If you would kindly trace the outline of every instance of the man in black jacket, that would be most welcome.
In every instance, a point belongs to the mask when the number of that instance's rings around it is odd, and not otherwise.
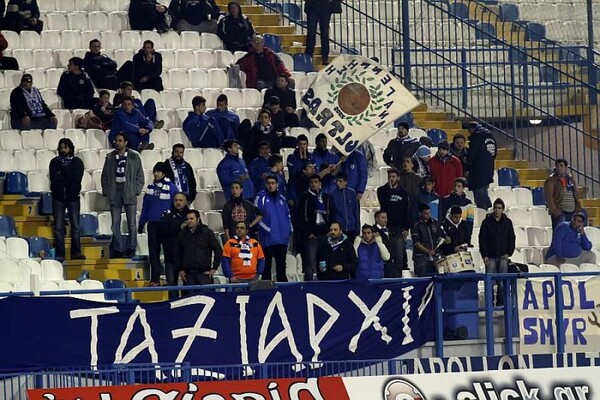
[[[472,204],[470,199],[468,199],[464,191],[466,187],[467,182],[465,178],[460,177],[455,179],[454,184],[454,190],[447,196],[441,199],[439,203],[439,220],[443,222],[446,218],[448,211],[454,206],[464,207]]]
[[[488,193],[489,184],[493,182],[494,162],[497,151],[497,144],[491,132],[487,129],[475,122],[472,122],[467,126],[470,133],[469,140],[469,149],[467,154],[466,161],[469,166],[469,188],[473,191],[475,202],[478,208],[489,209],[492,205]]]
[[[84,57],[84,70],[90,77],[97,88],[101,88],[115,90],[119,87],[119,83],[123,81],[129,81],[133,80],[133,65],[131,61],[125,62],[118,71],[117,68],[117,63],[105,54],[101,54],[101,42],[97,39],[92,39],[89,43],[89,50]]]
[[[505,205],[502,199],[496,199],[493,204],[493,210],[491,214],[488,214],[482,223],[479,234],[479,244],[480,252],[486,268],[486,273],[507,273],[508,269],[509,259],[515,249],[516,238],[512,222],[504,213]],[[498,289],[496,295],[496,305],[503,305],[503,284],[499,281],[497,281]]]
[[[189,210],[187,203],[185,194],[180,192],[175,195],[171,209],[164,212],[161,216],[161,228],[160,233],[164,239],[164,257],[167,286],[177,286],[178,282],[178,274],[176,262],[177,238],[183,227],[185,227],[187,214]],[[178,291],[169,291],[169,299],[175,299],[179,297]]]
[[[450,243],[441,246],[441,253],[445,256],[467,250],[467,247],[471,245],[471,240],[472,230],[467,221],[462,219],[462,209],[458,206],[451,207],[449,215],[445,217],[442,223],[442,228],[445,233],[450,239]]]
[[[80,198],[81,184],[84,172],[84,166],[82,160],[74,155],[74,144],[69,138],[64,138],[59,140],[58,149],[58,156],[52,159],[49,165],[49,173],[51,188],[53,210],[56,257],[61,259],[65,259],[65,209],[68,211],[71,234],[71,259],[76,260],[82,260],[86,258],[81,253],[79,226],[80,208]]]
[[[151,31],[156,28],[159,34],[160,33],[166,32],[169,28],[166,21],[167,7],[160,4],[155,0],[131,0],[128,13],[131,29],[136,30],[149,30]]]
[[[236,230],[236,224],[239,222],[244,222],[250,231],[251,228],[254,234],[256,225],[261,221],[264,214],[262,210],[257,207],[251,202],[243,199],[243,184],[239,181],[234,181],[231,185],[231,198],[225,204],[222,211],[222,218],[225,236],[228,241],[233,236]]]
[[[408,123],[403,122],[399,124],[398,129],[397,138],[391,140],[384,151],[383,158],[385,163],[391,167],[401,171],[402,168],[402,164],[405,157],[413,157],[417,150],[421,145],[417,139],[409,136],[409,127]]]
[[[408,269],[406,251],[404,247],[405,234],[399,235],[402,239],[402,243],[400,244],[402,252],[401,264],[396,265],[395,261],[396,255],[396,243],[394,242],[395,236],[392,236],[391,232],[388,228],[388,216],[386,212],[381,209],[374,213],[375,224],[372,226],[373,232],[378,233],[391,256],[390,259],[384,262],[384,278],[397,278],[402,276],[402,269]]]
[[[414,270],[417,277],[422,277],[436,273],[435,267],[435,263],[439,258],[436,248],[442,239],[445,244],[450,244],[450,238],[446,237],[439,224],[431,215],[431,210],[428,204],[422,203],[419,207],[420,218],[412,229],[413,251]]]
[[[32,74],[24,74],[21,79],[21,85],[11,91],[10,98],[10,107],[11,125],[13,129],[21,129],[25,130],[36,129],[55,129],[57,126],[57,119],[45,102],[39,90],[33,86]]]
[[[179,271],[179,276],[182,280],[185,286],[196,285],[212,284],[213,280],[212,276],[216,271],[220,264],[222,252],[221,246],[217,240],[213,231],[201,222],[199,210],[189,210],[186,216],[186,225],[178,235],[177,242],[177,268]]]
[[[80,57],[72,57],[67,66],[67,71],[62,74],[60,78],[57,90],[57,94],[62,98],[65,109],[90,109],[95,105],[94,92],[94,87],[92,81],[88,75],[82,71],[83,61]]]
[[[342,231],[341,225],[337,222],[331,222],[329,232],[329,234],[319,240],[319,245],[317,253],[317,260],[318,270],[317,275],[319,280],[338,280],[353,279],[358,261],[352,242]]]
[[[217,34],[224,44],[226,50],[231,52],[240,51],[247,51],[249,47],[253,36],[256,32],[250,20],[242,14],[242,9],[239,3],[235,2],[230,2],[227,7],[228,11],[228,14],[218,22],[217,30]]]
[[[40,12],[38,4],[36,0],[10,0],[6,8],[6,15],[3,21],[4,25],[3,29],[14,31],[19,33],[23,30],[34,31],[41,35],[43,28],[43,21],[40,21]],[[2,11],[0,15],[4,15],[4,0],[2,0],[0,10]]]
[[[194,202],[197,192],[197,184],[193,168],[189,163],[184,160],[185,145],[179,143],[172,146],[172,156],[164,162],[169,166],[166,176],[174,183],[178,190],[186,195],[188,203]]]
[[[316,264],[316,259],[320,238],[326,235],[329,230],[329,224],[332,218],[333,212],[333,205],[328,194],[324,192],[321,186],[321,179],[319,175],[313,174],[309,179],[309,189],[300,196],[296,217],[296,221],[299,233],[304,277],[305,281],[313,280]]]
[[[297,106],[296,97],[296,93],[289,86],[289,77],[285,74],[279,74],[276,81],[275,87],[268,89],[267,90],[264,96],[264,103],[263,107],[267,107],[269,104],[269,99],[274,96],[278,97],[280,101],[280,107],[287,113],[295,113]]]
[[[181,32],[184,31],[196,31],[202,33],[217,33],[217,21],[220,15],[219,7],[215,4],[213,0],[172,0],[169,6],[169,9],[173,18],[173,24],[174,28]]]
[[[144,89],[152,89],[159,92],[164,90],[161,76],[162,72],[162,55],[154,50],[154,43],[147,39],[143,44],[143,48],[138,51],[138,53],[133,56],[134,76],[134,85],[136,90],[141,91]]]

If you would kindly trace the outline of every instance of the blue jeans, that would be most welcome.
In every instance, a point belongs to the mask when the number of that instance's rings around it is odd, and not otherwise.
[[[80,200],[78,199],[72,202],[64,202],[54,199],[53,198],[52,204],[53,208],[54,226],[56,257],[61,258],[65,258],[65,210],[68,210],[69,222],[71,230],[71,256],[77,256],[81,254],[79,223],[80,213]]]
[[[486,266],[486,273],[507,273],[508,269],[509,259],[505,258],[488,258],[489,262]],[[495,283],[497,287],[496,302],[503,302],[503,285],[502,281],[496,281]]]
[[[488,192],[489,185],[483,186],[485,187],[471,190],[473,191],[475,203],[478,208],[481,208],[487,210],[492,207],[492,205]]]
[[[432,261],[428,255],[421,255],[414,258],[414,272],[417,277],[423,277],[432,275],[437,273],[435,266],[435,262],[437,258]]]
[[[111,205],[110,209],[112,224],[111,228],[113,236],[112,237],[112,246],[114,251],[122,253],[127,250],[135,251],[137,246],[136,225],[136,204],[123,204],[123,190],[122,185],[117,185],[117,194],[115,204]],[[124,207],[125,211],[128,229],[129,235],[128,233],[127,243],[124,243],[121,231],[121,211]]]

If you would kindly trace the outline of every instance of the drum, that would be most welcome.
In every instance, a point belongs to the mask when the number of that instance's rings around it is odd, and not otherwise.
[[[436,267],[439,273],[455,273],[468,271],[473,272],[475,271],[473,260],[471,254],[468,252],[460,252],[458,253],[452,254],[445,257],[436,262]]]

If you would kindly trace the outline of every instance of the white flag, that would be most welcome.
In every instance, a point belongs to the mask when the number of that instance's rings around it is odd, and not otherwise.
[[[318,73],[317,77],[302,99],[302,104],[311,120],[322,130],[337,149],[345,155],[349,154],[363,142],[387,125],[419,105],[418,100],[391,74],[374,61],[361,56],[349,55],[341,55],[334,59],[332,63]]]

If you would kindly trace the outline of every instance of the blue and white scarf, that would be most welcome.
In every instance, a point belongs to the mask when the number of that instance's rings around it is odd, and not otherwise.
[[[335,240],[329,235],[327,235],[327,241],[330,246],[331,246],[332,250],[334,250],[338,248],[347,238],[347,236],[346,235],[342,233],[342,235],[336,240]]]
[[[125,183],[126,180],[125,175],[126,166],[128,154],[129,153],[125,152],[122,157],[117,154],[115,155],[117,161],[116,165],[115,182],[118,183]]]
[[[175,163],[172,157],[169,159],[169,163],[174,175],[174,183],[178,190],[179,191],[189,195],[189,187],[187,173],[187,168],[186,164],[183,160],[179,163]]]
[[[43,107],[43,100],[42,96],[40,92],[37,88],[33,87],[29,91],[22,87],[22,89],[27,105],[30,110],[33,117],[41,117],[46,116]]]
[[[326,206],[323,200],[323,189],[316,193],[309,189],[308,191],[314,198],[314,204],[316,215],[316,225],[322,225],[326,223],[325,217],[327,214]]]
[[[157,197],[161,200],[171,200],[170,184],[169,186],[170,180],[165,177],[159,181],[155,181],[147,187],[147,193],[153,196]]]
[[[252,255],[251,250],[254,247],[250,240],[249,236],[245,236],[244,238],[241,238],[235,234],[234,237],[238,242],[240,247],[240,251],[238,257],[243,260],[243,266],[251,266]]]
[[[59,160],[63,166],[67,167],[70,165],[74,158],[74,156],[70,156],[62,157],[63,156],[59,157]]]

